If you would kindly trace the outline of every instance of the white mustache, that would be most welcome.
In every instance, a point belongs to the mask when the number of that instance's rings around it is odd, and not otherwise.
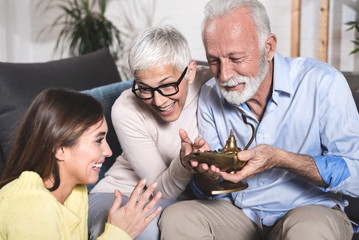
[[[221,87],[233,87],[239,84],[246,83],[250,82],[251,80],[251,78],[243,76],[237,75],[233,77],[232,78],[225,82],[222,82],[217,80],[217,83],[219,83]]]

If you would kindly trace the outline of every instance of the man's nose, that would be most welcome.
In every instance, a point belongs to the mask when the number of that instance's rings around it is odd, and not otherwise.
[[[231,64],[227,62],[224,61],[220,63],[220,70],[219,77],[220,81],[224,81],[223,82],[227,81],[233,77],[233,70]]]

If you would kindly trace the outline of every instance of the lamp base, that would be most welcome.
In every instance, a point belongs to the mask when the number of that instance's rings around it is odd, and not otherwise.
[[[211,195],[215,195],[222,194],[230,193],[246,189],[248,186],[249,185],[245,182],[242,182],[234,183],[227,181],[223,181],[221,182],[215,183],[211,189]]]

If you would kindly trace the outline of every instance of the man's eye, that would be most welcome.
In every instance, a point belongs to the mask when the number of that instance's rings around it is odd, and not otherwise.
[[[244,61],[244,57],[240,57],[238,58],[232,58],[230,59],[234,62],[243,62]]]
[[[211,65],[217,65],[219,62],[219,60],[215,59],[210,59],[209,61],[208,59],[208,64]]]

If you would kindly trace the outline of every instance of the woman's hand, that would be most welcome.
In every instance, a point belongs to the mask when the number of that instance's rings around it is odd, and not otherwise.
[[[157,186],[157,183],[153,183],[147,188],[145,192],[141,195],[141,193],[146,185],[146,180],[141,179],[133,191],[127,204],[121,207],[122,197],[120,191],[116,190],[115,193],[115,198],[112,206],[109,211],[108,220],[109,223],[121,229],[134,239],[136,237],[143,231],[146,227],[161,211],[161,207],[159,207],[149,214],[154,207],[160,199],[162,194],[158,191],[150,201],[149,200],[151,197],[153,192]]]
[[[194,160],[189,160],[191,161],[185,162],[183,161],[184,157],[193,152],[201,151],[201,152],[205,151],[209,151],[211,150],[209,144],[203,139],[199,137],[198,136],[192,144],[192,142],[188,136],[187,132],[185,130],[181,129],[179,131],[179,135],[181,139],[181,144],[180,157],[182,165],[191,173],[194,174],[201,173],[201,170],[205,171],[200,166],[199,162]]]

